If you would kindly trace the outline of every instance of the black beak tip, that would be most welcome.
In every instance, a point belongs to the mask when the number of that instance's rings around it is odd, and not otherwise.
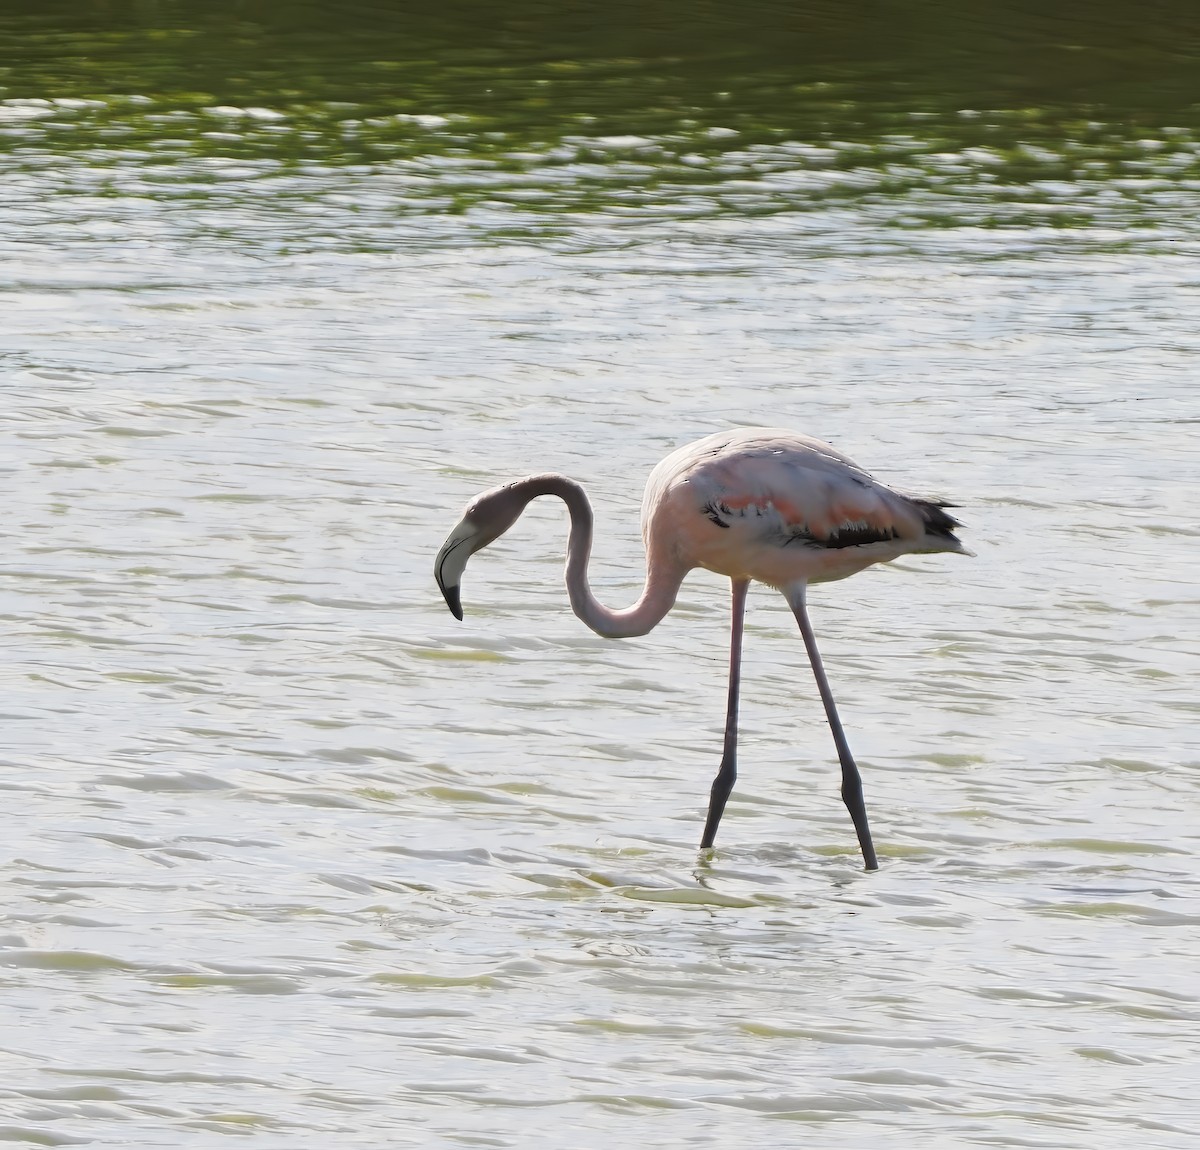
[[[462,621],[464,617],[460,599],[460,589],[458,585],[447,587],[442,587],[443,594],[450,610],[457,620]]]

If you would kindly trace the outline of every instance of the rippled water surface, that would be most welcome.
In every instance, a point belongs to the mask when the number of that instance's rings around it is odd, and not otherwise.
[[[51,5],[0,21],[0,471],[6,491],[0,571],[3,850],[0,854],[0,1141],[37,1145],[468,1147],[1193,1147],[1200,1130],[1194,1082],[1200,1052],[1196,550],[1200,167],[1192,11],[1090,6],[1078,22],[1001,8],[980,24],[933,4],[891,24],[842,7],[705,10],[453,5],[434,16],[359,9],[293,19],[271,5]],[[698,572],[665,623],[644,639],[605,642],[572,617],[560,582],[566,517],[545,501],[468,569],[459,624],[431,582],[432,556],[474,492],[533,470],[562,470],[587,485],[598,513],[593,586],[613,606],[632,603],[643,581],[637,521],[643,477],[675,445],[734,424],[787,425],[831,440],[887,482],[955,499],[975,558],[923,556],[812,591],[812,614],[864,779],[883,868],[866,875],[838,792],[836,759],[791,615],[777,593],[755,588],[748,616],[741,777],[711,858],[696,848],[723,727],[728,588]]]

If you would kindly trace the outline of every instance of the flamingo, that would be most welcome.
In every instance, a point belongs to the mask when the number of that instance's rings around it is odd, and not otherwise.
[[[437,556],[434,575],[452,614],[463,619],[459,585],[469,557],[511,529],[532,499],[549,495],[563,499],[571,516],[565,576],[571,606],[579,618],[601,637],[637,637],[652,630],[672,608],[685,575],[699,567],[730,578],[732,591],[730,668],[723,754],[712,788],[700,849],[712,849],[720,820],[737,777],[737,736],[744,612],[749,584],[756,580],[782,592],[797,621],[835,744],[842,771],[841,796],[851,816],[867,871],[879,867],[867,819],[860,774],[850,750],[818,650],[805,603],[808,584],[840,579],[907,554],[942,552],[969,554],[953,531],[961,525],[943,509],[953,504],[900,493],[881,484],[843,454],[817,439],[779,428],[742,428],[717,432],[672,452],[650,473],[641,510],[647,574],[639,600],[627,610],[609,610],[596,599],[586,576],[593,536],[593,512],[583,486],[558,473],[535,474],[487,491],[473,498]]]

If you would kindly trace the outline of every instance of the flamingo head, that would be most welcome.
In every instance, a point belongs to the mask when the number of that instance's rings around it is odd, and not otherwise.
[[[460,586],[462,574],[471,555],[487,546],[513,526],[525,508],[529,498],[515,490],[517,484],[506,484],[478,495],[467,507],[461,520],[451,532],[438,554],[434,568],[435,577],[450,610],[459,621],[464,617],[460,597]]]

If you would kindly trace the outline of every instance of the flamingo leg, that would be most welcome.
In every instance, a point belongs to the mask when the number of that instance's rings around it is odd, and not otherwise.
[[[867,818],[860,773],[852,756],[823,666],[807,611],[805,599],[805,585],[788,591],[788,599],[798,622],[837,750],[842,769],[841,795],[853,821],[867,870],[877,870],[878,865]]]
[[[733,579],[732,584],[730,669],[727,714],[722,761],[711,788],[708,814],[701,842],[701,850],[713,847],[717,829],[728,799],[733,789],[737,775],[736,758],[738,715],[745,605],[750,581],[746,579]]]

